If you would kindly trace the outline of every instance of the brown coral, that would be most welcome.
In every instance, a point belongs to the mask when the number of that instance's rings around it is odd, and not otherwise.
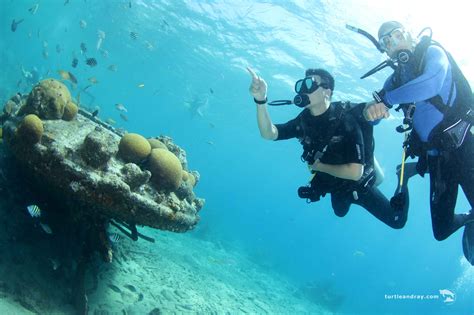
[[[35,114],[43,119],[62,119],[66,105],[71,99],[70,93],[67,87],[59,81],[54,79],[47,79],[41,81],[37,84],[29,95],[25,106],[22,107],[19,114]]]
[[[18,135],[21,141],[32,144],[38,143],[40,141],[44,131],[43,124],[40,118],[33,114],[31,114],[24,117],[18,129]]]
[[[190,187],[194,187],[196,183],[196,180],[193,174],[189,173],[188,172],[183,170],[182,179],[186,184],[190,185]]]
[[[164,149],[168,149],[166,145],[161,141],[155,138],[149,138],[148,141],[150,144],[151,145],[151,149],[161,148]]]
[[[138,134],[132,133],[128,133],[123,136],[120,141],[119,146],[119,154],[121,158],[127,162],[137,163],[141,162],[147,158],[151,151],[151,146],[149,142],[142,136]]]
[[[181,164],[179,160],[174,154],[167,150],[163,149],[153,149],[150,155],[149,160],[149,168],[152,174],[152,181],[159,189],[166,190],[171,190],[173,191],[179,188],[181,182],[183,169]]]
[[[78,112],[78,107],[74,102],[70,101],[66,104],[66,105],[64,109],[64,113],[62,117],[63,120],[69,121],[73,120],[76,116]]]

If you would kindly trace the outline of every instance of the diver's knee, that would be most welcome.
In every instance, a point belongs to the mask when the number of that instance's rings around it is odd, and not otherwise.
[[[407,217],[406,216],[404,217],[394,218],[394,219],[390,226],[394,229],[401,229],[405,227],[407,221]]]
[[[448,238],[449,234],[438,229],[439,230],[435,229],[433,230],[433,234],[436,240],[438,241],[442,241]]]
[[[339,217],[343,217],[346,216],[349,210],[349,208],[333,208],[335,215]]]

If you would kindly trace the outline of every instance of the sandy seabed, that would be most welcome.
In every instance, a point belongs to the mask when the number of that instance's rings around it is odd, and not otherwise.
[[[188,234],[177,234],[144,228],[142,232],[156,239],[155,244],[140,240],[136,242],[124,237],[114,246],[114,261],[109,264],[101,262],[99,256],[95,258],[87,272],[86,285],[89,301],[89,314],[177,314],[181,313],[228,314],[299,314],[303,313],[322,314],[330,314],[330,312],[302,297],[295,296],[296,288],[278,275],[270,274],[267,270],[251,261],[241,252],[227,250],[213,242],[201,239]],[[0,235],[0,245],[2,249],[0,260],[0,314],[75,314],[70,300],[71,292],[71,276],[65,267],[53,268],[53,257],[47,256],[55,252],[49,246],[46,238],[36,242],[34,238],[42,233],[37,226],[37,231],[31,231],[31,238],[12,239],[11,229],[3,229]],[[5,215],[0,224],[9,224]]]

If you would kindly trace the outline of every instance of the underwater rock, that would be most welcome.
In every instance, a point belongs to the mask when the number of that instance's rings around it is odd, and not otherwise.
[[[106,129],[99,127],[97,127],[85,137],[81,150],[81,155],[84,161],[91,166],[95,168],[99,168],[104,166],[110,159],[113,155],[117,153],[117,143],[114,139],[110,134],[106,132]]]
[[[151,177],[151,172],[147,170],[142,171],[139,166],[133,163],[127,163],[121,170],[121,172],[123,176],[123,180],[129,185],[131,190],[135,190],[139,187],[147,183]]]
[[[204,200],[196,197],[189,182],[181,187],[183,170],[198,178],[198,172],[188,170],[185,151],[172,142],[171,138],[163,136],[157,137],[170,151],[161,150],[171,154],[175,160],[172,164],[176,170],[171,173],[174,177],[169,180],[162,180],[170,189],[160,191],[150,178],[152,173],[161,179],[167,178],[165,173],[160,173],[161,169],[155,165],[154,170],[146,169],[147,163],[137,164],[125,162],[118,154],[119,144],[123,135],[112,127],[80,108],[75,119],[68,121],[62,120],[64,107],[53,105],[59,102],[65,106],[70,97],[67,89],[58,88],[57,84],[52,85],[62,91],[61,100],[52,100],[37,91],[29,94],[30,110],[21,110],[6,117],[3,126],[3,134],[5,149],[15,164],[21,168],[32,189],[39,189],[48,202],[67,207],[76,217],[98,217],[112,219],[132,225],[142,225],[177,232],[184,232],[194,227],[199,221],[198,211],[203,207]],[[37,143],[29,144],[17,140],[16,133],[23,120],[25,112],[34,111],[41,115],[57,119],[42,119],[43,133]],[[59,110],[41,110],[51,105]]]

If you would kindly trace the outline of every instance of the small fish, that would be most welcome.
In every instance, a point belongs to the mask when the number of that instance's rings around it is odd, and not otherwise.
[[[109,124],[109,125],[113,125],[116,124],[116,121],[111,118],[107,118],[105,122]]]
[[[98,40],[96,46],[96,50],[100,50],[101,48],[102,43],[105,38],[105,36],[106,36],[104,31],[100,30],[98,30],[97,33],[98,36]]]
[[[18,20],[20,21],[15,21],[15,20],[14,18],[11,24],[11,31],[14,32],[17,30],[18,25],[24,21],[24,19]]]
[[[90,66],[91,67],[95,67],[97,64],[97,60],[94,58],[87,58],[86,60],[86,64]]]
[[[36,205],[31,205],[26,207],[31,217],[36,218],[41,216],[41,209]]]
[[[82,29],[85,29],[87,26],[87,22],[84,20],[80,20],[79,24]]]
[[[112,233],[108,235],[109,240],[113,243],[116,243],[122,240],[122,236],[120,234],[116,233]]]
[[[365,253],[364,252],[359,250],[356,250],[353,252],[353,256],[356,257],[364,257],[365,255]]]
[[[32,7],[27,10],[33,15],[35,15],[39,7],[39,3],[36,4]]]
[[[71,72],[62,70],[58,70],[58,73],[63,80],[68,80],[75,84],[77,84],[78,83],[77,79]]]
[[[47,52],[46,48],[44,48],[42,54],[42,55],[44,59],[48,59],[49,55],[48,50]]]
[[[128,111],[124,105],[120,103],[117,103],[115,106],[117,110],[124,112],[128,112]]]
[[[87,52],[87,47],[85,43],[81,42],[80,47],[81,53],[84,54]]]
[[[80,90],[77,95],[76,99],[77,103],[76,101],[78,107],[80,107],[80,94],[81,96],[80,92]]]
[[[214,144],[214,142],[209,140],[208,142],[207,140],[207,144],[211,145],[212,147]]]
[[[211,87],[209,90],[211,94],[214,94],[214,91]]]
[[[121,119],[127,122],[128,120],[128,118],[125,114],[121,113],[120,114]]]
[[[58,259],[55,259],[51,258],[48,260],[50,260],[52,267],[52,268],[55,272],[61,265],[61,264]]]
[[[71,0],[65,0],[64,5],[64,6],[70,3],[68,2]]]
[[[129,1],[129,8],[132,8],[132,3],[133,2]]]
[[[109,70],[113,72],[116,72],[118,68],[117,67],[117,66],[113,64],[109,66],[108,69]]]
[[[108,58],[109,54],[109,53],[108,51],[104,49],[100,49],[99,51],[104,58]]]
[[[154,49],[153,43],[152,45],[149,41],[145,41],[145,45],[148,50],[151,51]]]
[[[75,57],[74,56],[71,64],[73,68],[76,68],[78,64],[78,59]]]
[[[58,45],[57,43],[56,47],[56,51],[57,53],[61,53],[62,49],[59,43]]]
[[[48,47],[48,43],[45,39],[42,43],[43,48],[47,48]]]
[[[91,77],[87,79],[89,80],[88,81],[93,84],[96,84],[100,82],[95,78],[97,77]]]
[[[4,138],[3,137],[3,129],[4,128],[0,127],[0,139]]]
[[[137,87],[139,88],[143,88],[145,86],[142,82],[141,84],[138,84]]]
[[[76,77],[70,72],[67,73],[69,73],[70,81],[75,84],[79,83],[78,82]]]
[[[98,115],[99,111],[99,109],[96,109],[91,113],[92,117],[96,117]]]
[[[130,34],[131,39],[136,40],[137,40],[138,36],[138,33],[137,33],[133,31],[131,31]]]
[[[32,31],[28,32],[28,38],[31,39],[32,37],[32,32],[30,32]]]
[[[53,233],[51,227],[48,225],[44,223],[40,223],[42,222],[39,223],[41,227],[46,234],[51,234]]]

